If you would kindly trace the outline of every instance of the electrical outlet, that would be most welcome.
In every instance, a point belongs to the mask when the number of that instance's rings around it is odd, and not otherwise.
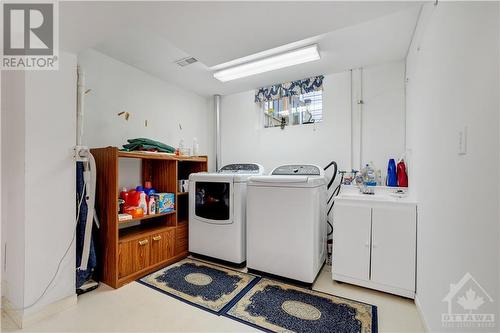
[[[467,153],[467,126],[464,126],[463,129],[460,130],[458,134],[458,141],[459,139],[458,146],[458,154],[461,155],[466,155]]]

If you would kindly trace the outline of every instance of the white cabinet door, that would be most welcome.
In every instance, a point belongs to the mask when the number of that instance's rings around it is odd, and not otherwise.
[[[333,224],[334,228],[333,239],[333,257],[332,270],[334,274],[340,274],[354,278],[365,280],[369,280],[370,266],[370,243],[371,221],[371,208],[367,207],[351,205],[343,203],[335,203]]]
[[[404,206],[398,207],[394,207],[374,207],[372,210],[372,240],[371,281],[378,283],[408,290],[414,290],[415,286],[416,235],[416,208]]]

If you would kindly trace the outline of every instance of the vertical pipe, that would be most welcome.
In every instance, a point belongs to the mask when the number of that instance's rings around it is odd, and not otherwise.
[[[219,95],[214,95],[215,108],[216,124],[215,123],[216,129],[216,154],[215,159],[216,171],[220,170],[221,164],[221,145],[220,124],[220,110],[221,96]]]
[[[84,101],[83,103],[84,95],[84,85],[85,85],[83,72],[80,66],[77,66],[77,130],[76,145],[81,147],[82,143],[84,122]]]
[[[362,66],[359,70],[360,75],[359,78],[359,98],[358,102],[359,110],[359,121],[360,127],[359,131],[360,135],[359,142],[360,142],[359,157],[359,164],[360,162],[359,171],[364,166],[363,159],[363,102],[364,104],[363,97],[363,69]]]
[[[354,133],[354,126],[353,95],[353,70],[351,69],[349,70],[350,74],[350,169],[353,170],[355,169],[354,164],[354,137],[353,139]]]

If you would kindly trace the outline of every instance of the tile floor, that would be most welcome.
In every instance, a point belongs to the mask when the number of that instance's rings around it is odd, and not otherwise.
[[[135,282],[116,290],[102,284],[97,290],[80,296],[77,305],[64,311],[22,330],[17,329],[12,321],[2,312],[2,332],[247,332],[256,331],[255,329],[225,317],[220,317],[189,305]],[[329,267],[325,266],[312,289],[376,305],[378,309],[378,318],[379,332],[425,332],[415,305],[412,300],[346,284],[340,284],[332,281]]]

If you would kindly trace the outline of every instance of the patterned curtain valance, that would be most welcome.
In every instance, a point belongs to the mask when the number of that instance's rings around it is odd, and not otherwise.
[[[321,90],[323,82],[324,75],[283,83],[257,89],[255,93],[255,101],[256,103],[274,100],[279,99],[285,97],[307,93],[314,91]]]

